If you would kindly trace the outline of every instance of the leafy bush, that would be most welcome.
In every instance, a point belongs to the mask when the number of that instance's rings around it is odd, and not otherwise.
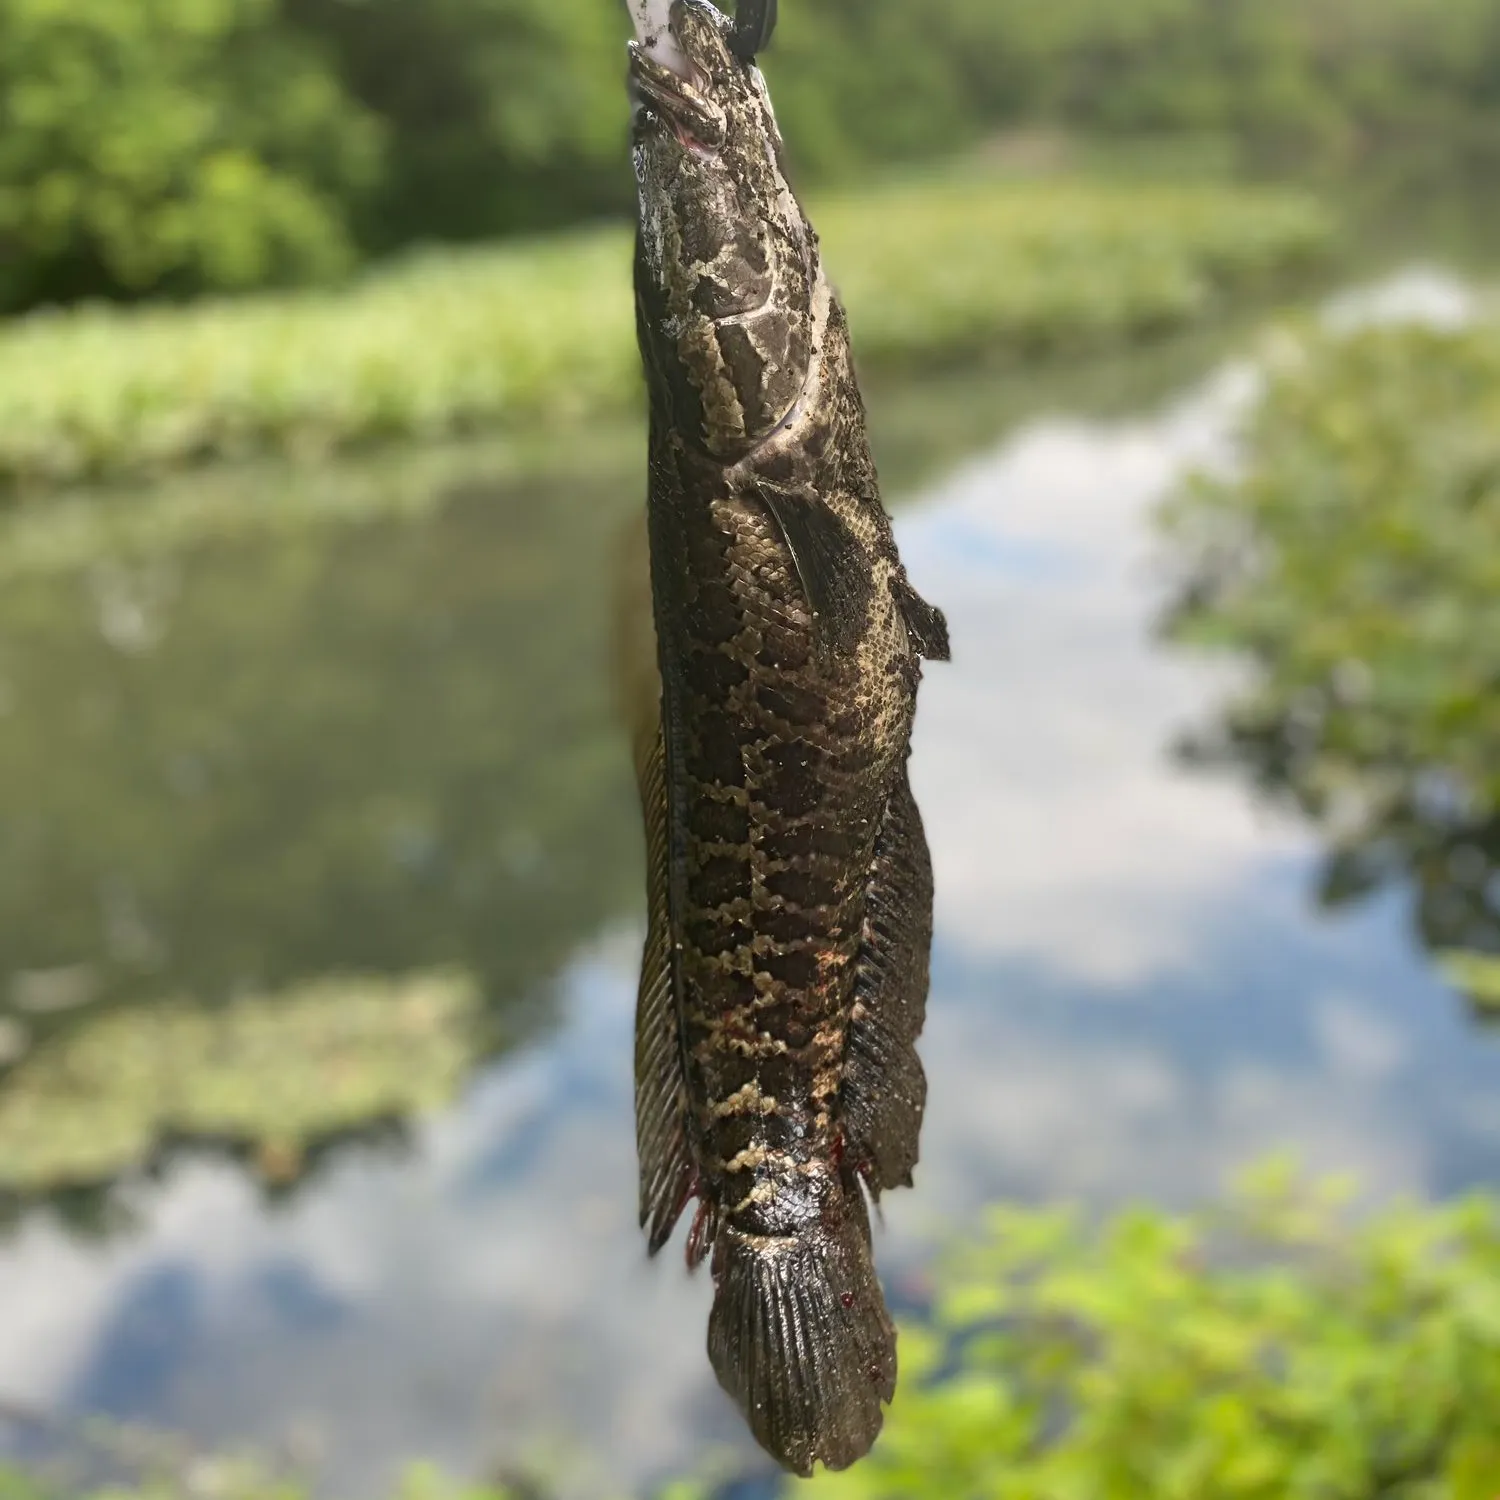
[[[624,84],[625,7],[591,0],[282,0],[283,11],[298,34],[315,36],[328,47],[348,88],[386,128],[390,146],[379,191],[358,218],[366,246],[381,248],[414,238],[471,239],[523,228],[548,227],[605,210],[624,213],[633,205],[634,184],[626,159],[627,105]]]
[[[1069,1209],[990,1209],[981,1231],[938,1263],[929,1310],[901,1327],[902,1382],[872,1455],[848,1471],[785,1484],[783,1493],[833,1500],[1384,1500],[1492,1500],[1500,1486],[1500,1203],[1484,1194],[1441,1207],[1402,1203],[1353,1222],[1345,1182],[1304,1183],[1284,1162],[1258,1168],[1228,1205],[1181,1217],[1138,1207],[1095,1226]],[[110,1492],[114,1500],[300,1500],[302,1488],[247,1461],[179,1462],[138,1487]],[[466,1490],[425,1467],[405,1479],[396,1500],[498,1500],[493,1491]],[[35,1500],[64,1493],[0,1471],[0,1495]],[[661,1491],[661,1500],[706,1500],[712,1485],[684,1480]]]
[[[270,449],[322,451],[364,441],[428,436],[483,424],[517,425],[623,408],[638,399],[626,230],[607,228],[475,253],[431,254],[373,276],[341,295],[292,294],[166,310],[87,309],[26,319],[0,329],[0,482],[36,486],[110,474],[150,472],[197,459]],[[819,215],[833,272],[845,287],[859,352],[874,361],[948,355],[983,348],[1020,352],[1121,341],[1192,323],[1231,295],[1314,260],[1331,246],[1332,222],[1319,206],[1299,194],[1134,187],[1017,185],[970,179],[877,189],[829,203]]]
[[[1500,143],[1493,121],[1500,67],[1500,0],[1061,0],[1044,6],[1025,0],[801,0],[788,7],[765,63],[794,162],[814,178],[844,176],[873,164],[945,154],[993,131],[1043,121],[1090,134],[1185,132],[1222,135],[1248,159],[1305,167],[1310,160],[1338,162],[1394,141],[1452,159],[1481,146],[1492,163]],[[282,0],[290,23],[331,43],[347,86],[391,131],[392,153],[374,228],[380,244],[422,233],[476,236],[626,204],[631,181],[623,170],[622,7],[574,0]]]
[[[1458,146],[1500,146],[1492,122],[1497,60],[1500,55],[1500,6],[1493,0],[1145,0],[1125,7],[1102,0],[1064,0],[1042,7],[1020,0],[950,0],[950,9],[985,14],[968,45],[993,69],[998,59],[1019,82],[1011,87],[1016,115],[1050,118],[1095,132],[1208,132],[1226,135],[1249,155],[1305,168],[1311,160],[1347,158],[1377,144],[1439,142],[1451,155]],[[996,81],[980,94],[996,100]]]
[[[1341,1219],[1341,1186],[1300,1187],[1285,1167],[1260,1170],[1231,1208],[1177,1219],[1149,1209],[1126,1212],[1096,1231],[1068,1210],[992,1209],[982,1234],[940,1267],[931,1314],[901,1330],[902,1383],[872,1457],[849,1471],[787,1488],[835,1500],[1298,1500],[1492,1500],[1500,1486],[1500,1206],[1485,1197],[1441,1208],[1393,1207],[1354,1229]]]
[[[1500,956],[1457,950],[1441,955],[1441,965],[1446,976],[1456,989],[1467,996],[1480,1014],[1500,1019]]]
[[[352,259],[344,202],[371,182],[377,166],[378,126],[349,99],[308,40],[278,26],[272,0],[0,0],[0,97],[7,123],[0,137],[0,309],[101,290],[249,286],[271,281],[328,276],[346,269]]]
[[[1165,520],[1181,558],[1185,592],[1171,625],[1178,640],[1244,655],[1253,668],[1251,686],[1229,706],[1222,729],[1196,746],[1198,755],[1245,765],[1266,790],[1288,799],[1327,831],[1334,845],[1324,892],[1333,903],[1359,896],[1399,874],[1416,884],[1421,935],[1434,949],[1500,953],[1500,454],[1500,323],[1484,321],[1460,331],[1405,326],[1313,335],[1297,343],[1276,366],[1265,398],[1247,426],[1236,472],[1195,482],[1169,508]]]
[[[1064,183],[978,185],[959,177],[841,199],[816,215],[832,273],[847,303],[860,356],[876,361],[950,357],[1000,346],[1012,355],[1101,345],[1184,327],[1212,313],[1229,295],[1246,293],[1322,259],[1332,247],[1333,220],[1309,198],[1299,193]]]

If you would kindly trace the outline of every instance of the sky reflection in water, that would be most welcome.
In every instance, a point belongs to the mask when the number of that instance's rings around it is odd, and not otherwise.
[[[1500,1057],[1409,943],[1403,900],[1392,897],[1333,920],[1308,908],[1317,850],[1296,824],[1258,809],[1233,778],[1192,776],[1172,762],[1171,742],[1210,713],[1225,672],[1154,645],[1149,629],[1161,602],[1148,511],[1184,467],[1217,457],[1252,376],[1231,368],[1164,409],[1118,422],[1036,421],[950,475],[898,519],[902,550],[918,588],[948,611],[956,660],[927,672],[913,773],[939,881],[934,983],[923,1051],[932,1087],[916,1190],[888,1198],[880,1252],[897,1300],[919,1294],[922,1257],[936,1235],[997,1194],[1188,1200],[1216,1191],[1235,1168],[1286,1144],[1319,1168],[1351,1168],[1375,1189],[1445,1191],[1491,1179],[1500,1132]],[[234,1167],[189,1159],[134,1193],[140,1230],[89,1246],[34,1215],[0,1251],[0,1392],[44,1407],[148,1418],[214,1440],[302,1441],[323,1452],[330,1489],[370,1494],[413,1453],[471,1471],[498,1461],[555,1460],[580,1495],[691,1464],[714,1441],[751,1457],[747,1439],[713,1382],[704,1353],[708,1279],[685,1277],[676,1249],[647,1266],[635,1226],[629,1065],[636,931],[598,935],[561,977],[563,1025],[492,1066],[396,1160],[354,1150],[328,1168],[313,1189],[274,1211]],[[1420,307],[1435,283],[1407,282]]]

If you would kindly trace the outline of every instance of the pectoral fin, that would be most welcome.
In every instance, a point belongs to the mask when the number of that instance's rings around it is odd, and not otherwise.
[[[925,1020],[932,924],[933,884],[930,855],[904,767],[882,821],[867,889],[866,910],[856,981],[856,997],[849,1034],[844,1096],[847,1148],[859,1163],[872,1192],[911,1184],[926,1096],[926,1080],[915,1046]]]
[[[907,625],[912,642],[919,655],[928,660],[945,662],[951,659],[951,653],[946,619],[941,611],[921,597],[903,575],[895,581],[893,590]]]
[[[870,561],[859,541],[819,497],[761,486],[758,494],[775,520],[790,553],[813,616],[814,639],[820,652],[835,656],[854,652],[866,627],[873,586]]]

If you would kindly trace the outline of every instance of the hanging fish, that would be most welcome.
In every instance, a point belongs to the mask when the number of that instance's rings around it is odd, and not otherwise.
[[[787,181],[772,103],[753,59],[775,20],[768,0],[744,0],[737,24],[701,0],[637,0],[638,41],[632,45],[633,157],[639,192],[636,317],[650,400],[648,529],[661,708],[637,753],[648,843],[649,923],[636,1018],[636,1100],[642,1219],[654,1254],[695,1199],[688,1264],[710,1258],[715,1292],[708,1337],[712,1366],[764,1447],[794,1473],[851,1465],[871,1448],[896,1381],[895,1337],[873,1266],[866,1196],[911,1183],[927,1086],[915,1049],[926,1003],[933,892],[929,853],[906,773],[921,659],[948,659],[946,622],[908,583],[880,498],[843,312],[824,274],[817,239]]]

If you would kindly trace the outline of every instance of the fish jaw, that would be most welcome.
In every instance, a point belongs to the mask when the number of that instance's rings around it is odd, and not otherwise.
[[[630,13],[635,32],[635,46],[659,66],[669,70],[683,80],[691,79],[692,66],[673,31],[671,22],[674,0],[630,0]]]
[[[689,61],[675,33],[673,23],[674,0],[629,0],[629,8],[637,42],[655,61],[685,78],[689,77]],[[748,64],[769,44],[777,23],[778,0],[739,0],[733,25],[713,7],[699,0],[705,10],[712,11],[723,29],[732,32],[731,49],[740,60]]]
[[[630,78],[633,95],[641,104],[668,123],[685,149],[698,154],[711,154],[723,144],[726,131],[725,111],[707,94],[703,72],[683,56],[684,73],[664,63],[640,42],[631,42],[630,47]]]

